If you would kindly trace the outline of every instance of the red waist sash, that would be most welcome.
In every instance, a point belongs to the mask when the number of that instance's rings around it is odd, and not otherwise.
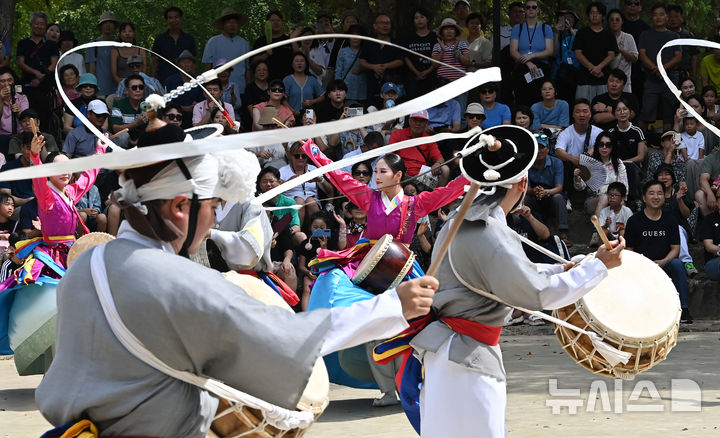
[[[497,327],[487,325],[477,322],[455,317],[441,317],[439,319],[454,331],[460,334],[468,336],[479,342],[483,343],[490,346],[496,346],[498,344],[502,329],[502,326]]]

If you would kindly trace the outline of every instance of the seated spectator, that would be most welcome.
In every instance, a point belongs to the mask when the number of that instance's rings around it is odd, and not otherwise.
[[[81,93],[75,89],[79,83],[79,71],[72,63],[59,68],[59,76],[62,88],[63,91],[70,101],[80,97]],[[62,106],[64,101],[61,94],[57,92],[57,101],[59,106]]]
[[[242,93],[240,87],[237,83],[231,81],[230,78],[233,69],[232,67],[217,74],[219,79],[222,93],[221,97],[221,101],[228,103],[233,107],[235,114],[239,116],[241,110],[243,105],[242,102]],[[220,67],[228,62],[224,57],[215,62],[214,68]]]
[[[275,79],[270,82],[267,92],[269,99],[268,101],[259,103],[253,106],[252,110],[253,126],[253,131],[262,130],[263,126],[259,123],[262,110],[267,106],[274,107],[277,111],[278,118],[285,126],[294,126],[296,120],[293,114],[293,110],[287,103],[284,84],[281,80]]]
[[[58,70],[67,65],[73,65],[76,69],[79,75],[86,73],[85,68],[85,61],[83,55],[77,52],[73,52],[62,59],[58,61],[58,63],[56,67]],[[59,55],[62,57],[67,52],[77,46],[78,42],[73,31],[66,30],[60,32],[60,35],[58,43],[59,47]]]
[[[548,79],[542,82],[541,89],[542,100],[533,104],[531,108],[534,115],[534,120],[531,126],[530,131],[536,131],[542,129],[549,129],[559,131],[566,128],[569,124],[569,105],[565,100],[557,99],[557,94],[555,84],[552,80]]]
[[[75,205],[80,218],[90,231],[105,232],[107,229],[107,216],[101,212],[103,207],[102,201],[97,186],[93,185],[83,197],[79,199]]]
[[[675,182],[686,182],[686,170],[687,166],[680,153],[681,138],[680,134],[674,131],[667,131],[661,135],[661,150],[651,152],[648,159],[647,174],[649,175],[648,180],[655,174],[662,164],[668,164],[674,169]]]
[[[36,197],[23,205],[18,218],[18,226],[22,232],[26,234],[30,238],[42,236],[41,223],[38,214],[38,205]],[[16,206],[16,212],[18,209]]]
[[[705,260],[704,270],[710,279],[716,281],[720,281],[720,213],[713,211],[710,215],[705,217],[700,225],[699,234],[699,239],[703,244]]]
[[[614,103],[612,110],[617,124],[608,131],[614,136],[617,147],[617,155],[624,163],[628,174],[629,192],[629,196],[633,202],[641,200],[641,173],[647,154],[648,149],[644,134],[642,129],[632,124],[630,120],[632,112],[630,103],[624,96]]]
[[[483,35],[483,30],[485,27],[485,20],[482,14],[476,13],[471,13],[467,18],[468,38],[467,36],[468,49],[468,53],[470,64],[467,68],[467,72],[473,72],[479,69],[484,68],[492,67],[492,42]]]
[[[700,63],[700,70],[699,70],[703,87],[710,85],[714,86],[716,90],[720,88],[720,48],[714,48],[707,51]],[[720,38],[716,33],[711,41],[720,42]]]
[[[132,55],[127,60],[127,65],[129,73],[128,77],[131,75],[139,75],[143,79],[145,86],[143,97],[145,98],[151,94],[158,94],[163,95],[165,90],[164,86],[156,79],[151,77],[144,72],[144,57],[137,55]],[[122,82],[120,82],[116,91],[116,99],[122,98],[126,96],[126,88]]]
[[[680,97],[681,100],[685,100],[696,93],[696,88],[695,84],[693,80],[689,78],[684,78],[680,83],[679,88],[681,92]]]
[[[608,13],[607,17],[608,27],[616,39],[618,48],[618,53],[615,58],[609,65],[610,70],[619,69],[626,75],[627,79],[623,91],[628,93],[632,93],[632,86],[631,81],[633,64],[637,63],[638,57],[638,50],[635,40],[632,35],[623,31],[623,27],[625,19],[620,10],[616,9],[611,9]]]
[[[718,178],[720,175],[720,151],[715,151],[704,158],[701,167],[701,172],[699,180],[700,189],[695,192],[695,199],[703,216],[706,216],[718,210],[718,206],[717,199],[720,194],[718,191],[719,183]]]
[[[70,105],[74,106],[80,113],[87,117],[87,106],[91,101],[99,98],[97,80],[94,74],[90,73],[86,73],[80,76],[76,89],[80,93],[78,97],[71,101]],[[63,134],[66,135],[73,129],[84,124],[75,115],[67,105],[63,114]]]
[[[130,66],[131,61],[141,63],[139,71],[146,72],[145,58],[140,48],[136,47],[114,47],[110,55],[111,72],[115,83],[121,84],[130,74],[138,74],[138,72],[131,73]],[[119,41],[136,45],[137,43],[135,38],[136,32],[135,25],[130,22],[126,22],[119,25]]]
[[[298,211],[301,227],[308,227],[311,221],[312,215],[320,209],[319,200],[319,187],[325,193],[333,193],[332,186],[323,177],[319,177],[284,192],[285,195],[294,199],[297,204],[302,206]],[[289,164],[279,169],[282,181],[288,181],[293,178],[299,176],[316,169],[316,167],[308,164],[308,158],[302,149],[302,142],[294,142],[288,151]]]
[[[373,42],[364,42],[359,54],[360,62],[360,71],[366,73],[367,77],[367,98],[372,101],[378,98],[380,91],[381,85],[387,82],[393,82],[401,87],[403,74],[404,52],[392,46]],[[380,13],[376,15],[375,21],[373,26],[376,33],[376,39],[396,44],[399,43],[390,37],[392,28],[390,16],[384,13]]]
[[[443,62],[437,69],[438,85],[444,85],[462,77],[467,68],[470,64],[470,59],[467,41],[460,38],[463,32],[462,28],[456,24],[455,20],[451,18],[444,18],[436,31],[438,38],[438,42],[434,45],[432,53],[433,59]],[[467,100],[467,92],[455,97],[461,107],[465,107]]]
[[[719,142],[718,137],[708,129],[704,124],[699,123],[695,125],[697,130],[704,137],[705,155],[714,149],[718,147]],[[705,99],[696,94],[695,94],[688,97],[685,101],[699,114],[704,117],[707,109],[705,103]],[[684,118],[689,114],[681,103],[675,113],[673,129],[678,132],[682,133],[684,130]]]
[[[221,135],[230,135],[238,133],[235,128],[240,128],[239,124],[234,125],[230,125],[230,124],[223,113],[219,107],[213,107],[210,112],[210,123],[219,124],[223,127]]]
[[[366,101],[368,97],[367,92],[367,74],[360,72],[360,66],[359,55],[363,42],[361,39],[349,37],[347,45],[339,50],[337,58],[334,79],[345,82],[348,93],[347,98],[361,102]],[[365,35],[362,27],[358,25],[353,25],[347,32],[352,35]],[[325,90],[329,93],[329,89]]]
[[[603,130],[590,124],[591,111],[589,102],[585,99],[581,99],[574,102],[572,115],[574,123],[566,128],[558,135],[555,146],[554,155],[558,158],[563,161],[565,172],[564,176],[565,186],[565,190],[569,193],[573,188],[573,171],[578,165],[578,156],[588,151],[590,145],[595,144],[597,137]],[[570,209],[570,199],[567,204]]]
[[[620,182],[615,181],[609,185],[607,191],[608,205],[601,210],[598,219],[603,231],[609,240],[615,240],[624,235],[627,222],[633,213],[624,203],[627,190],[626,186]],[[590,242],[589,247],[597,247],[600,243],[600,239],[596,232],[594,232]]]
[[[432,142],[417,146],[402,149],[395,152],[404,160],[407,170],[407,176],[412,177],[417,176],[421,171],[423,166],[430,166],[433,170],[432,174],[438,178],[438,186],[446,186],[449,180],[449,170],[448,166],[443,164],[443,158],[436,143]],[[429,136],[426,131],[428,120],[428,112],[424,110],[410,115],[408,128],[397,130],[392,133],[390,139],[389,144],[396,143],[414,138]]]
[[[269,166],[279,169],[287,165],[288,161],[286,151],[286,147],[280,143],[268,145],[247,147],[247,149],[255,154],[262,168]],[[282,127],[276,123],[279,118],[277,109],[272,106],[264,106],[261,111],[257,122],[262,130],[280,129]]]
[[[289,229],[287,228],[274,232],[270,252],[270,257],[273,265],[272,272],[280,278],[284,282],[286,286],[294,292],[296,292],[298,283],[296,271],[292,261],[295,254],[294,249],[295,246]],[[270,223],[272,227],[280,220],[272,216]]]
[[[16,80],[16,76],[13,70],[8,67],[0,67],[0,98],[1,102],[0,133],[0,154],[7,154],[10,140],[12,136],[22,131],[22,127],[19,118],[21,112],[29,108],[29,104],[26,96],[17,92],[15,88]]]
[[[351,130],[343,131],[335,135],[328,136],[328,146],[334,150],[338,159],[353,151],[358,150],[362,145],[367,132],[365,128],[362,127]],[[362,115],[363,109],[359,103],[353,103],[348,106],[341,117],[343,119],[350,117],[350,111],[359,111]],[[337,140],[337,144],[332,144],[336,142]]]
[[[16,210],[17,210],[35,197],[31,178],[24,180],[19,180],[0,182],[0,192],[12,195]],[[32,140],[34,136],[32,132],[23,132],[21,139],[21,156],[5,164],[0,168],[0,172],[13,169],[32,166],[30,159],[30,149]]]
[[[370,131],[364,138],[361,146],[357,149],[348,153],[341,158],[347,158],[358,155],[377,148],[385,146],[384,136],[380,132],[374,131]],[[368,182],[363,182],[372,188],[376,188],[374,176],[374,167],[377,161],[381,157],[377,157],[372,160]],[[345,172],[351,173],[352,169],[355,168],[355,164],[352,167],[348,167],[341,169]],[[353,173],[353,177],[357,178]]]
[[[523,105],[520,105],[512,109],[512,123],[515,125],[523,128],[529,130],[534,121],[534,113],[528,107]]]
[[[684,161],[695,160],[701,160],[704,156],[705,149],[704,136],[698,132],[698,122],[696,118],[691,116],[686,116],[683,120],[683,126],[684,130],[681,134],[682,142],[679,148]]]
[[[485,119],[484,108],[480,103],[472,102],[465,108],[464,119],[467,127],[465,132],[480,126]],[[468,139],[453,139],[439,142],[438,146],[445,160],[450,160],[458,152],[463,149]],[[450,179],[457,177],[460,173],[458,160],[453,160],[448,163],[450,170]]]
[[[297,246],[308,237],[301,230],[301,225],[298,210],[292,207],[298,204],[293,199],[283,194],[280,194],[263,204],[267,207],[290,207],[286,209],[271,210],[271,222],[280,219],[287,214],[291,214],[291,219],[288,228],[292,237],[293,246]],[[264,193],[280,185],[282,181],[279,170],[272,166],[267,166],[262,169],[258,175],[257,183],[258,193]]]
[[[448,100],[428,109],[429,122],[427,130],[430,135],[445,132],[460,132],[462,118],[461,107],[456,99],[450,99]]]
[[[116,133],[126,128],[130,131],[118,137],[115,142],[122,147],[136,145],[138,137],[145,129],[147,122],[147,118],[142,113],[141,103],[143,98],[145,87],[144,81],[142,77],[138,75],[131,75],[124,80],[127,97],[114,101],[111,119],[112,131]]]
[[[38,131],[38,135],[44,136],[45,140],[45,145],[40,154],[42,160],[50,152],[55,152],[59,150],[56,140],[51,134],[45,132],[39,131],[40,123],[39,115],[32,109],[30,108],[23,111],[20,115],[20,120],[23,132],[33,132],[31,125],[33,121]],[[9,144],[8,155],[9,159],[16,159],[22,155],[21,147],[22,143],[22,135],[19,134],[12,137]]]
[[[626,74],[622,70],[616,69],[609,73],[607,81],[607,92],[600,94],[594,98],[591,104],[592,118],[592,122],[603,130],[607,130],[615,126],[617,120],[614,114],[613,109],[616,103],[621,99],[625,99],[626,106],[630,109],[629,120],[632,121],[636,119],[637,110],[639,108],[637,99],[634,94],[623,91],[627,80]]]
[[[702,88],[702,95],[705,105],[706,109],[705,116],[707,120],[714,124],[717,124],[717,121],[720,120],[720,105],[718,105],[717,96],[717,90],[713,86],[709,85]]]
[[[180,105],[183,115],[183,128],[188,128],[192,126],[192,121],[193,109],[196,104],[204,100],[203,92],[200,87],[195,87],[173,99],[172,102]],[[176,61],[177,66],[186,74],[194,78],[196,75],[196,60],[192,53],[188,50],[183,50],[180,54]],[[168,91],[174,90],[189,80],[187,76],[178,72],[174,72],[166,78],[165,83]]]
[[[63,145],[63,153],[72,158],[94,155],[96,151],[96,146],[98,139],[94,133],[89,130],[86,126],[80,126],[72,130],[68,135]],[[93,126],[102,132],[104,131],[103,127],[109,116],[108,109],[104,101],[97,99],[88,104],[88,119]]]
[[[162,112],[161,120],[169,124],[173,124],[177,126],[182,127],[184,116],[182,111],[182,107],[178,104],[174,102],[168,102]]]
[[[293,115],[297,118],[299,118],[303,109],[310,108],[324,100],[325,95],[321,85],[315,77],[309,74],[309,63],[306,55],[301,52],[296,52],[291,59],[292,73],[283,78],[283,82],[289,105],[293,110]]]
[[[487,83],[479,86],[480,102],[484,109],[485,115],[485,119],[482,124],[482,128],[485,129],[503,124],[510,124],[511,118],[510,108],[506,105],[498,102],[496,102],[498,85],[494,83]]]
[[[408,52],[404,52],[405,67],[409,70],[409,79],[406,84],[406,94],[409,100],[431,91],[435,87],[436,81],[436,76],[435,71],[438,65],[429,60],[412,54]],[[436,33],[429,28],[433,18],[425,8],[416,8],[412,13],[414,29],[412,33],[405,38],[405,47],[416,53],[431,58],[434,45],[438,42],[438,37]]]
[[[627,189],[628,183],[626,170],[623,162],[619,158],[617,152],[616,143],[610,132],[604,131],[597,136],[595,143],[590,151],[591,158],[605,166],[605,182],[599,189],[591,191],[580,176],[582,172],[579,168],[574,170],[574,182],[576,191],[588,190],[589,194],[585,201],[585,209],[588,214],[594,214],[599,216],[600,211],[608,204],[607,193],[607,189],[610,183],[617,181],[623,183]],[[588,168],[589,172],[589,177],[593,178],[596,171],[592,168]]]
[[[346,102],[348,87],[346,83],[341,79],[337,79],[330,81],[325,91],[326,98],[316,105],[314,107],[317,123],[322,123],[334,120],[339,120],[344,113],[347,106]]]
[[[263,61],[258,61],[252,69],[251,81],[246,85],[245,92],[242,97],[242,101],[246,108],[250,120],[252,120],[252,107],[257,104],[269,100],[268,91],[268,80],[269,76],[267,63]]]
[[[371,105],[367,109],[368,113],[374,112],[380,110],[390,108],[396,105],[400,96],[400,88],[395,83],[387,82],[382,85],[380,95],[381,102]],[[371,127],[372,130],[381,132],[385,137],[388,141],[391,133],[398,129],[402,129],[404,125],[404,118],[400,117],[396,119],[387,121],[383,124],[376,124]]]
[[[672,216],[679,225],[680,239],[680,251],[679,258],[685,267],[688,278],[698,273],[693,263],[693,259],[688,250],[689,236],[694,235],[694,231],[696,223],[696,216],[691,216],[695,206],[692,195],[688,193],[688,188],[686,183],[676,183],[673,168],[669,165],[663,163],[653,176],[664,185],[665,191],[665,201],[662,208],[664,212]]]
[[[9,194],[0,192],[0,251],[4,251],[8,248],[10,235],[16,231],[18,222],[12,219],[15,207],[13,197]]]
[[[193,126],[198,126],[210,123],[211,119],[211,109],[218,106],[215,101],[221,102],[224,108],[230,116],[230,117],[234,122],[236,120],[234,110],[231,104],[221,101],[222,93],[220,81],[216,79],[208,82],[204,85],[207,90],[205,101],[196,104],[193,109]]]
[[[545,222],[552,218],[557,221],[560,237],[568,246],[572,245],[568,237],[568,216],[565,199],[563,195],[563,184],[564,172],[562,162],[557,158],[549,155],[550,139],[546,132],[534,134],[538,144],[538,151],[536,160],[528,172],[528,188],[524,202],[533,212],[537,212],[540,218]],[[539,240],[546,240],[549,236],[549,235]]]
[[[350,219],[346,221],[347,227],[346,247],[349,248],[353,247],[362,236],[367,224],[367,214],[359,207],[351,202],[347,202],[345,206],[345,211],[347,212],[346,217],[349,215]]]
[[[680,296],[681,310],[681,323],[693,323],[688,307],[688,295],[687,274],[683,264],[678,257],[680,250],[680,240],[677,222],[670,214],[664,213],[662,207],[665,201],[665,190],[663,184],[656,180],[650,180],[643,187],[643,200],[646,208],[637,212],[628,219],[625,234],[627,249],[639,253],[653,261],[665,271],[671,278]]]

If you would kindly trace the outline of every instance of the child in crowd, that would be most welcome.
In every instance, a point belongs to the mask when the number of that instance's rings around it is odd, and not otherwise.
[[[349,202],[345,205],[346,215],[349,219],[347,223],[347,235],[346,242],[348,247],[353,247],[361,237],[366,227],[367,215],[365,212],[352,202]]]
[[[630,216],[632,216],[632,212],[624,203],[627,192],[626,186],[620,182],[613,182],[608,187],[607,193],[608,201],[608,205],[601,210],[598,219],[605,233],[609,240],[614,240],[624,235],[625,225]],[[599,245],[599,237],[596,231],[592,237],[589,246],[596,247]]]
[[[86,225],[90,231],[106,232],[107,226],[107,216],[101,212],[102,207],[102,203],[99,191],[97,186],[93,185],[85,195],[77,201],[76,206],[80,218]]]
[[[14,201],[11,195],[6,193],[0,193],[0,249],[7,248],[9,244],[8,241],[10,234],[14,232],[17,224],[17,222],[11,219],[14,212]]]
[[[328,249],[332,250],[345,249],[346,243],[343,237],[347,236],[344,221],[339,216],[335,214],[335,218],[340,224],[340,232],[338,236],[333,236],[330,227],[329,219],[324,211],[321,210],[316,212],[311,216],[310,230],[310,236],[300,244],[297,249],[298,257],[298,267],[303,279],[303,288],[300,305],[302,311],[306,311],[308,306],[311,291],[311,287],[317,278],[308,267],[308,262],[317,256],[320,249]]]
[[[8,278],[12,277],[14,272],[23,265],[23,260],[17,257],[15,253],[16,249],[15,247],[17,242],[29,239],[28,234],[21,232],[14,232],[8,237],[9,246],[4,249],[2,264],[0,267],[0,282],[4,282]]]
[[[685,117],[683,120],[683,124],[684,130],[681,134],[682,138],[682,144],[678,147],[686,163],[689,159],[698,160],[703,158],[705,154],[705,139],[703,134],[698,132],[697,127],[698,123],[696,117]]]

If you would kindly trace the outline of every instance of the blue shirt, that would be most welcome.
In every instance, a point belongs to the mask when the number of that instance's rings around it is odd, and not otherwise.
[[[541,171],[534,165],[528,170],[528,179],[530,187],[534,187],[539,185],[547,189],[551,188],[557,185],[562,185],[564,182],[564,168],[561,160],[555,157],[547,155],[544,166]]]
[[[495,126],[502,125],[504,121],[511,122],[511,115],[510,108],[506,105],[496,102],[493,108],[489,109],[483,105],[485,112],[486,119],[482,122],[481,127],[485,129]]]
[[[546,49],[545,39],[553,40],[554,36],[552,28],[546,24],[538,22],[535,28],[529,28],[525,22],[513,26],[511,37],[511,40],[518,40],[518,52],[522,55],[540,52]]]
[[[445,102],[428,109],[429,126],[434,127],[447,126],[452,127],[453,122],[461,122],[462,117],[459,103],[455,99],[451,99]]]
[[[26,179],[24,180],[20,180],[0,182],[0,188],[10,189],[12,195],[19,198],[24,199],[35,197],[31,179]],[[7,163],[0,168],[0,172],[24,167],[21,160],[22,156],[16,159]]]
[[[111,72],[111,52],[116,48],[111,46],[104,46],[100,47],[93,47],[85,50],[85,60],[88,64],[95,63],[95,75],[97,79],[99,91],[98,94],[102,96],[107,96],[115,92],[117,84],[115,82]],[[93,41],[105,41],[100,38],[98,38]]]
[[[247,40],[239,36],[230,38],[222,34],[211,37],[207,42],[203,53],[202,62],[213,65],[217,61],[223,58],[230,61],[250,51],[250,46]],[[248,59],[234,65],[229,80],[237,84],[240,88],[242,93],[244,93],[246,83],[245,80],[245,73],[248,66]]]
[[[335,79],[342,79],[346,84],[348,89],[347,94],[347,99],[363,101],[367,99],[367,78],[364,72],[356,74],[352,71],[359,66],[359,53],[348,47],[343,47],[338,53],[337,57],[335,75]]]
[[[180,95],[176,98],[171,101],[182,106],[191,106],[197,103],[205,100],[201,87],[196,87],[191,89],[191,90]],[[175,89],[179,86],[185,83],[186,76],[179,74],[181,73],[176,73],[169,76],[166,80],[166,86],[168,91],[171,91]]]
[[[287,75],[283,80],[289,105],[295,110],[299,111],[303,108],[302,103],[305,100],[315,99],[324,93],[324,90],[321,85],[314,76],[308,75],[303,87],[301,88],[292,75]]]
[[[565,100],[558,99],[555,106],[549,110],[543,105],[542,101],[534,103],[531,108],[534,115],[533,123],[530,128],[531,131],[542,129],[541,124],[559,125],[560,126],[565,127],[569,126],[569,105]]]
[[[62,148],[62,152],[69,155],[73,158],[94,155],[96,151],[96,145],[97,137],[88,128],[83,125],[73,129],[68,134]]]

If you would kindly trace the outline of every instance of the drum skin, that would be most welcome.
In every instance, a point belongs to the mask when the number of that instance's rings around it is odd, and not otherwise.
[[[359,265],[352,280],[356,284],[362,288],[376,295],[384,292],[397,286],[407,274],[412,267],[415,256],[413,252],[401,242],[393,240],[392,235],[386,234],[376,242]]]
[[[567,353],[579,364],[593,373],[615,378],[633,379],[635,375],[648,370],[666,358],[670,351],[676,345],[681,311],[678,294],[671,280],[657,264],[639,254],[626,250],[622,254],[622,266],[609,270],[608,276],[590,292],[575,303],[553,311],[554,316],[583,329],[595,332],[609,345],[632,354],[627,364],[620,363],[613,367],[597,352],[588,336],[560,326],[555,325],[555,333]]]
[[[239,411],[232,409],[228,401],[220,397],[216,419],[212,422],[211,429],[214,434],[219,437],[230,437],[253,430],[263,419],[262,412],[245,406]],[[306,387],[297,406],[298,410],[313,412],[316,418],[323,412],[329,403],[329,377],[322,358],[317,359]],[[230,271],[222,274],[227,280],[243,288],[246,293],[256,299],[268,305],[281,307],[292,313],[292,308],[274,291],[261,280],[251,276]],[[291,438],[301,437],[308,429],[295,429],[288,431],[283,431],[266,424],[262,429],[242,436],[254,438],[269,438],[279,436]],[[218,415],[224,411],[229,411],[224,415]]]

